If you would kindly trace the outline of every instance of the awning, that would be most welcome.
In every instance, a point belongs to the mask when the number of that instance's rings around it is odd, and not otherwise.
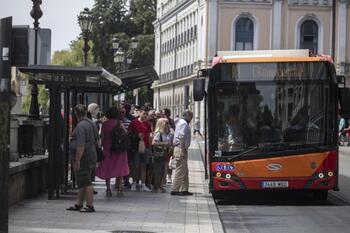
[[[102,67],[75,67],[47,65],[31,65],[33,66],[21,67],[18,68],[20,72],[36,74],[35,78],[28,81],[32,84],[59,85],[62,89],[73,88],[86,92],[97,92],[112,93],[116,94],[142,87],[150,85],[156,80],[158,80],[158,76],[153,67],[145,67],[118,73],[114,75],[110,73]]]
[[[19,67],[18,70],[23,73],[27,73],[38,74],[28,82],[32,83],[50,85],[58,85],[62,88],[74,88],[90,92],[117,92],[122,84],[122,81],[117,77],[101,67],[83,67],[67,66],[45,65],[34,65],[30,66],[24,67]]]
[[[144,68],[140,68],[123,72],[117,73],[116,75],[122,82],[119,93],[121,93],[130,90],[136,89],[145,86],[151,85],[154,81],[159,79],[157,74],[153,67],[142,67]]]

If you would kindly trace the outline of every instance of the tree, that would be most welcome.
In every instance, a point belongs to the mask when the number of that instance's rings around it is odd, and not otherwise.
[[[94,18],[94,27],[92,35],[92,39],[94,43],[94,47],[93,51],[96,63],[113,72],[119,72],[127,69],[140,68],[146,66],[152,66],[154,62],[154,30],[153,23],[156,18],[156,0],[96,0],[92,10],[92,14]],[[119,47],[125,54],[125,58],[132,58],[132,64],[127,65],[125,61],[123,65],[114,64],[114,53],[116,48],[113,48],[113,41],[119,42]],[[140,104],[144,101],[152,102],[149,98],[151,90],[148,86],[140,91]],[[136,36],[138,44],[137,49],[131,49],[131,38]],[[132,96],[132,92],[126,93],[128,97]]]
[[[148,66],[153,66],[154,64],[154,48],[155,50],[154,43],[154,34],[150,34],[148,35],[141,35],[137,37],[138,47],[132,53],[132,61],[131,68],[136,68]]]
[[[145,35],[154,34],[154,30],[153,23],[156,19],[156,10],[157,4],[156,0],[131,0],[130,3],[130,17],[134,27],[136,34],[141,34]]]
[[[95,57],[95,61],[99,66],[103,66],[109,70],[114,71],[115,70],[114,57],[113,45],[113,41],[115,34],[120,33],[127,31],[126,28],[126,24],[129,20],[126,20],[127,14],[127,0],[96,0],[94,6],[92,10],[92,14],[94,18],[94,25],[93,29],[92,38],[94,45],[93,52]]]
[[[78,38],[75,40],[71,41],[70,48],[67,50],[63,50],[54,52],[51,63],[54,65],[73,66],[83,66],[84,64],[84,53],[82,49],[84,45],[84,42],[82,38]],[[93,66],[93,56],[91,52],[89,52],[87,62],[88,66]],[[93,43],[89,40],[89,46],[93,48]]]

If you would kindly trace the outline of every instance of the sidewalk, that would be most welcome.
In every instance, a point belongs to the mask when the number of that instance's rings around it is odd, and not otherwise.
[[[105,197],[105,188],[104,181],[99,181],[95,183],[95,189],[99,192],[95,197],[95,204],[96,213],[84,213],[66,211],[65,209],[74,203],[76,196],[76,190],[71,190],[69,194],[61,196],[59,200],[47,200],[47,195],[43,195],[39,198],[27,200],[10,208],[9,225],[9,232],[31,232],[35,233],[48,232],[67,232],[71,233],[88,232],[94,232],[98,233],[107,232],[173,232],[179,233],[183,232],[188,233],[224,233],[216,207],[212,198],[208,192],[207,183],[204,179],[204,172],[203,163],[198,149],[198,145],[194,139],[189,151],[190,191],[194,192],[194,196],[172,196],[169,194],[171,186],[167,186],[168,193],[156,193],[134,192],[126,190],[123,198],[117,198],[114,192],[112,197]]]

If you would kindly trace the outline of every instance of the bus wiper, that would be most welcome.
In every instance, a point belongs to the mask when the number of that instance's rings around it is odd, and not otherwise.
[[[251,148],[235,155],[230,157],[229,161],[231,161],[231,162],[236,158],[243,156],[249,153],[258,149],[260,149],[260,148],[259,146],[255,146]]]

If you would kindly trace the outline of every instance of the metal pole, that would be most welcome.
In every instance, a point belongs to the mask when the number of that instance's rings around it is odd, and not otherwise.
[[[50,86],[50,129],[49,146],[48,171],[49,175],[48,184],[48,198],[51,199],[53,198],[55,193],[57,198],[59,197],[59,187],[60,163],[61,161],[59,157],[60,155],[59,151],[60,151],[60,127],[59,121],[60,117],[60,111],[61,99],[60,90],[58,86]]]
[[[90,49],[90,48],[88,44],[88,37],[86,32],[82,33],[84,34],[83,38],[84,42],[83,53],[84,51],[84,66],[87,66],[88,52]]]
[[[205,95],[204,98],[204,130],[205,146],[204,150],[205,156],[204,154],[205,160],[205,178],[207,181],[208,177],[208,154],[207,147],[208,149],[207,140],[207,135],[208,137],[207,130],[207,99],[207,95]]]
[[[55,174],[54,169],[54,164],[55,150],[54,146],[55,134],[58,133],[54,131],[55,111],[54,113],[55,107],[55,97],[54,95],[56,94],[52,86],[49,87],[50,101],[49,116],[50,122],[49,139],[49,143],[48,148],[49,146],[48,166],[48,199],[52,199],[54,195],[54,185],[55,181],[54,174]]]
[[[78,94],[76,89],[73,89],[72,92],[71,102],[72,110],[71,115],[72,113],[72,132],[75,127],[76,127],[77,123],[77,119],[75,115],[74,108],[77,105],[78,101]],[[71,166],[71,175],[72,187],[75,187],[76,181],[75,174],[74,176],[73,166]]]
[[[332,53],[331,55],[334,62],[335,56],[335,32],[336,28],[335,30],[336,24],[336,0],[333,0],[332,9]]]
[[[42,0],[32,0],[33,4],[32,10],[31,10],[30,14],[34,21],[35,40],[34,49],[34,65],[38,64],[37,58],[38,60],[38,53],[37,55],[38,45],[38,38],[39,22],[38,20],[42,17],[43,13],[40,7]],[[29,117],[35,119],[39,119],[39,114],[38,93],[38,89],[37,84],[32,84],[31,94],[32,98],[31,99],[31,103],[29,113]]]
[[[69,120],[70,114],[70,90],[68,89],[66,89],[65,96],[65,120],[65,134],[64,139],[65,137],[64,148],[65,165],[64,172],[65,170],[64,177],[65,182],[64,184],[65,188],[64,191],[67,192],[68,182],[68,178],[69,160],[69,151],[68,149],[69,145],[70,127],[70,118]]]
[[[11,46],[12,16],[7,18],[1,19],[0,24],[0,119],[2,119],[0,126],[0,132],[2,132],[0,135],[0,232],[8,233],[9,195],[8,197],[9,187],[9,161],[10,127],[10,113],[11,107],[10,103],[11,89],[10,85],[11,75]]]

